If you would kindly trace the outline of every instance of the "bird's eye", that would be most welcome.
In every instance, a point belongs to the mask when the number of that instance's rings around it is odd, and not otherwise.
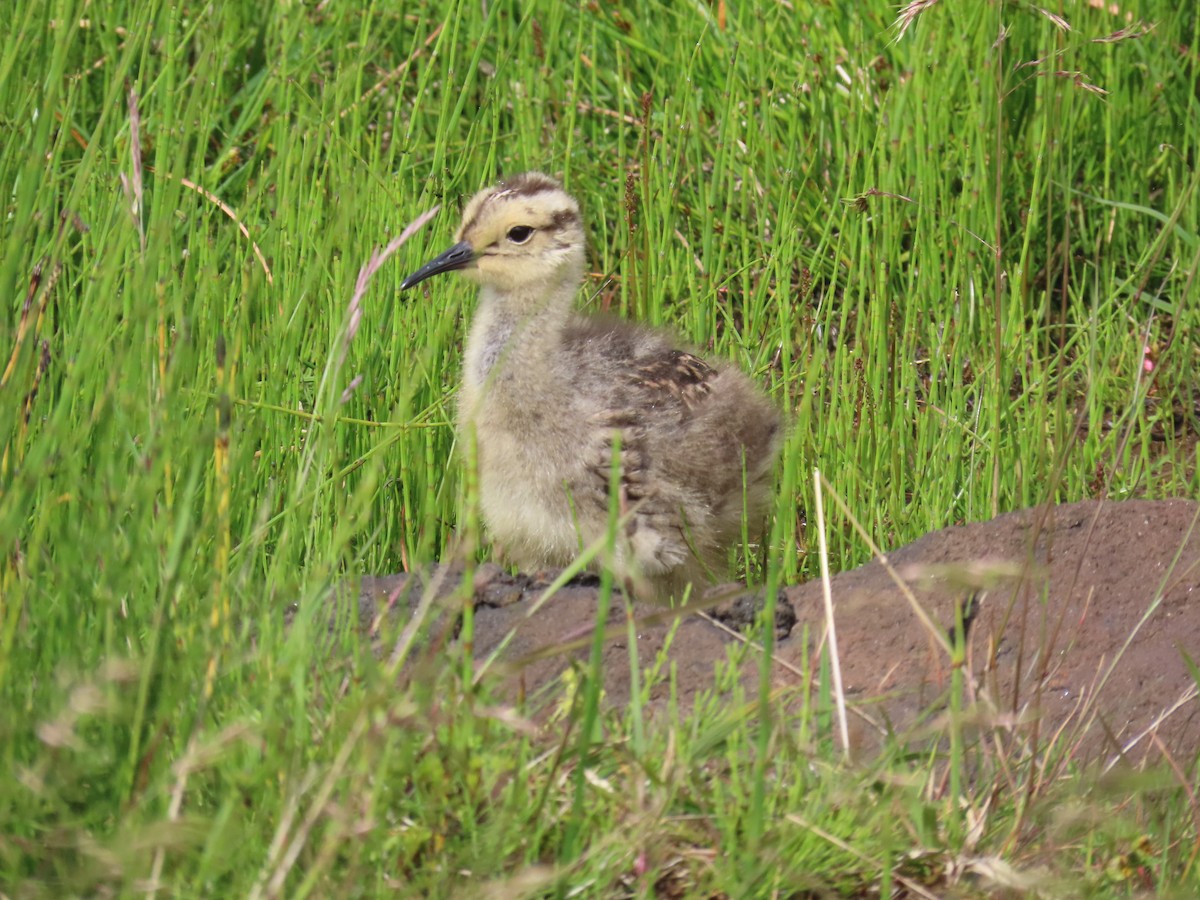
[[[520,225],[512,227],[508,230],[507,235],[508,240],[516,244],[522,244],[528,241],[534,232],[534,228],[524,225]]]

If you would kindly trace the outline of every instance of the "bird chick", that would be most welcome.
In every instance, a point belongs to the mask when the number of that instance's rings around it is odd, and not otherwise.
[[[618,502],[622,519],[614,554],[604,562],[641,597],[663,598],[726,573],[728,549],[740,539],[744,515],[753,540],[759,535],[768,510],[771,477],[781,429],[779,413],[739,370],[676,349],[669,335],[623,321],[577,314],[573,306],[584,272],[585,239],[579,205],[554,179],[535,171],[514,176],[477,193],[465,207],[454,245],[405,279],[404,290],[438,273],[459,270],[481,286],[480,300],[467,340],[459,404],[459,428],[466,446],[474,436],[482,521],[506,559],[525,569],[569,565],[585,548],[606,539],[614,448],[619,466]]]

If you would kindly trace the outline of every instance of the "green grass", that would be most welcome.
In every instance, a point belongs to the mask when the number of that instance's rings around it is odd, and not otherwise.
[[[603,710],[546,734],[521,727],[523,710],[498,711],[456,652],[405,680],[346,633],[334,662],[314,651],[325,591],[344,576],[399,571],[476,541],[451,425],[463,327],[473,293],[452,278],[431,285],[429,297],[398,294],[400,279],[450,240],[461,200],[498,175],[536,167],[561,175],[583,205],[591,239],[587,303],[665,325],[753,373],[792,416],[765,578],[814,577],[812,468],[817,466],[878,543],[893,548],[933,529],[1052,499],[1197,496],[1196,414],[1200,12],[1160,0],[1105,11],[1071,3],[1068,32],[1028,5],[942,3],[898,37],[891,3],[587,3],[191,4],[17,0],[0,53],[0,285],[0,729],[0,892],[16,897],[85,895],[288,896],[556,894],[652,896],[658,890],[729,896],[906,890],[903,879],[942,887],[968,859],[1071,895],[1196,894],[1195,765],[1180,779],[1040,781],[1035,770],[983,775],[953,794],[943,759],[897,751],[865,766],[839,763],[826,699],[801,717],[714,694],[662,724]],[[350,327],[356,278],[374,250],[437,203],[443,211],[378,270]],[[831,512],[828,540],[834,570],[863,563],[870,553],[844,518]],[[1154,30],[1109,41],[1128,11]],[[282,611],[296,601],[302,613],[287,632]]]

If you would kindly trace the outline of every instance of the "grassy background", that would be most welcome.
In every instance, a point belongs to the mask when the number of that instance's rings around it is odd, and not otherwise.
[[[1199,11],[1171,2],[1063,6],[1064,22],[1025,4],[936,4],[899,37],[891,3],[554,3],[196,4],[17,0],[0,53],[0,286],[0,703],[1,707],[0,889],[15,897],[116,894],[314,896],[501,892],[576,884],[592,895],[673,889],[743,896],[778,889],[893,890],[902,876],[937,884],[968,858],[1075,893],[1197,890],[1187,784],[1027,783],[1018,800],[948,795],[936,759],[889,757],[863,771],[837,766],[818,718],[777,725],[718,698],[658,730],[607,715],[603,742],[562,754],[446,666],[401,683],[348,634],[343,663],[314,662],[315,600],[346,575],[397,571],[440,556],[454,539],[463,492],[450,423],[469,290],[451,278],[430,285],[430,297],[397,294],[400,279],[450,240],[462,199],[499,175],[537,167],[562,176],[582,201],[591,239],[587,303],[666,325],[753,373],[792,415],[769,565],[787,579],[810,577],[811,468],[817,466],[883,546],[898,546],[930,530],[1055,498],[1196,496]],[[356,278],[372,251],[437,203],[443,211],[386,263],[354,304]],[[847,524],[834,520],[828,536],[835,569],[869,558]],[[282,610],[298,601],[298,627],[284,632]]]

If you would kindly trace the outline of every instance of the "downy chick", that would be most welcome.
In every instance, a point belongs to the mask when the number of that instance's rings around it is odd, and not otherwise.
[[[551,177],[530,171],[478,192],[466,205],[454,245],[411,275],[401,285],[407,289],[440,272],[459,270],[482,287],[467,343],[459,402],[459,429],[465,447],[474,436],[482,517],[490,536],[506,558],[523,569],[567,565],[607,534],[614,440],[618,448],[620,529],[610,567],[638,596],[662,598],[726,574],[728,549],[740,539],[745,514],[752,540],[758,537],[768,511],[771,477],[781,432],[780,415],[743,373],[723,363],[709,363],[676,347],[668,334],[616,319],[582,316],[573,308],[584,270],[585,240],[578,203]]]

